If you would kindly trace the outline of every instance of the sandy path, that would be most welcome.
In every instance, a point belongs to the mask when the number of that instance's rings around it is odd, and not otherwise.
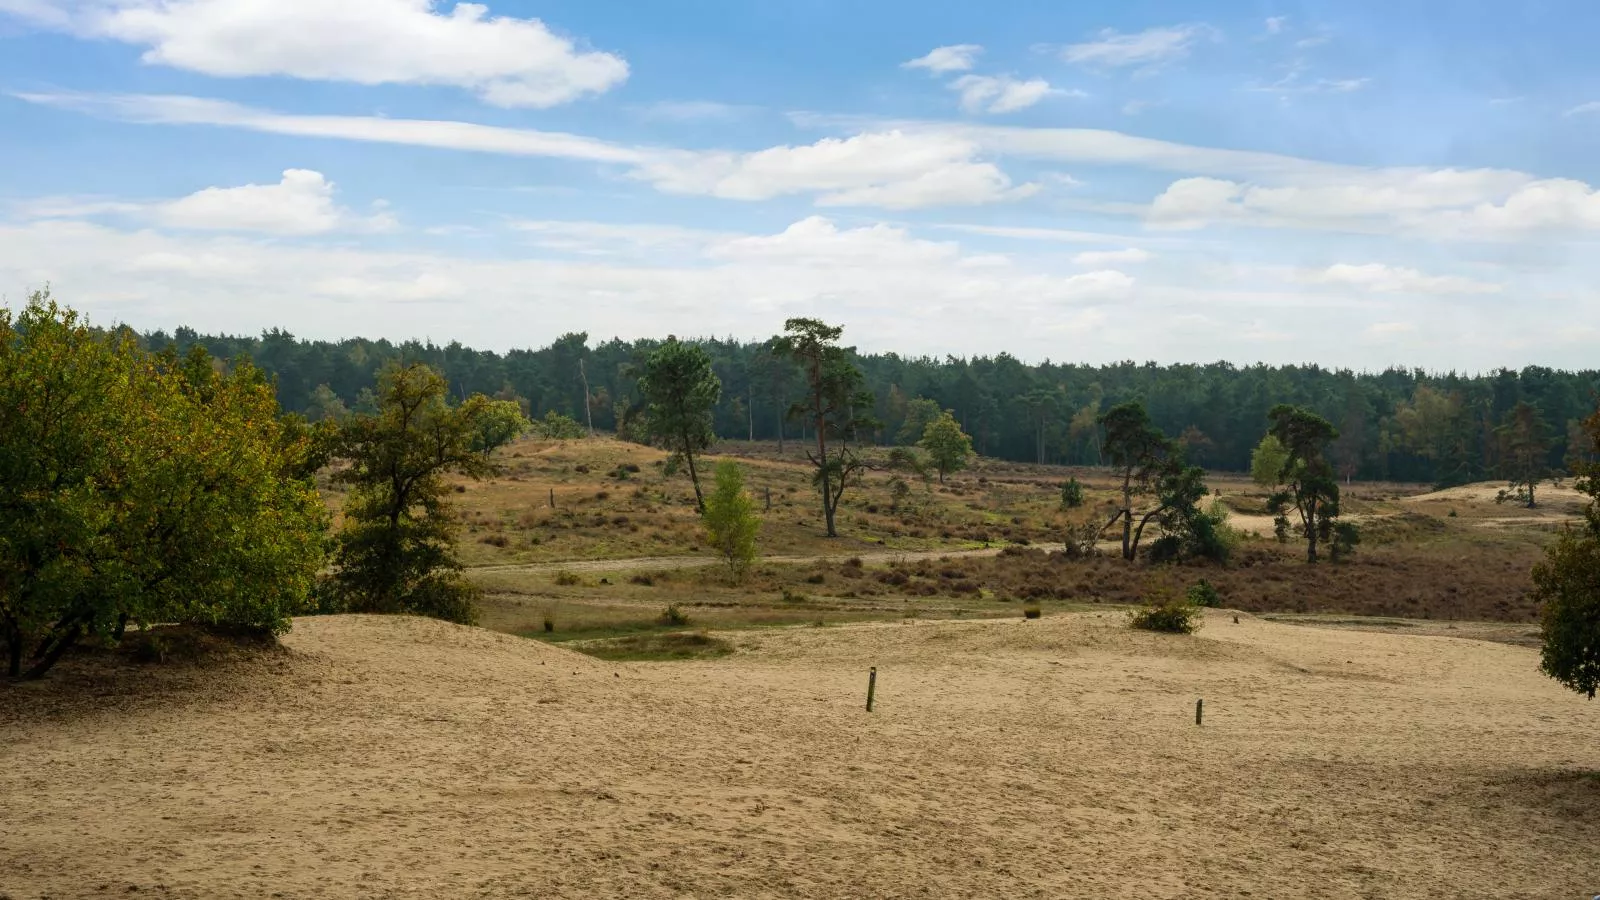
[[[1065,897],[1192,898],[1586,897],[1599,892],[1600,709],[1537,675],[1534,652],[1481,642],[1305,628],[1214,614],[1196,639],[1130,633],[1115,614],[1081,613],[1031,622],[930,622],[733,633],[742,652],[718,662],[614,666],[535,643],[427,621],[342,617],[297,622],[288,657],[245,667],[270,679],[207,676],[185,704],[109,696],[63,712],[46,686],[0,693],[0,888],[12,897],[333,897]],[[860,709],[867,665],[880,667],[879,712]],[[1207,698],[1206,726],[1192,725],[1195,697]]]
[[[721,565],[721,558],[702,556],[670,556],[666,557],[644,557],[476,566],[467,568],[470,573],[495,573],[616,572],[673,570]],[[995,556],[1002,552],[1002,547],[972,550],[885,551],[806,556],[762,556],[759,561],[763,563],[806,565],[821,562],[841,562],[855,557],[867,564],[879,564],[902,560]]]

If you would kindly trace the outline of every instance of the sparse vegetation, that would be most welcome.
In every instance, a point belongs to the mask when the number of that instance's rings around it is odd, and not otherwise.
[[[1142,608],[1129,612],[1130,624],[1135,629],[1175,634],[1193,634],[1200,626],[1199,614],[1196,607],[1185,601],[1158,596]]]
[[[702,517],[708,545],[717,551],[728,567],[730,576],[736,580],[741,580],[756,557],[756,541],[760,526],[753,501],[745,491],[742,472],[738,464],[731,461],[723,461],[715,468],[715,487],[711,498],[705,505]]]

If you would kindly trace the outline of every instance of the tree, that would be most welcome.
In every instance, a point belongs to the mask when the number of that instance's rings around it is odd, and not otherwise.
[[[1119,472],[1121,502],[1115,514],[1102,528],[1102,532],[1122,521],[1122,557],[1133,561],[1144,526],[1153,516],[1137,517],[1134,508],[1135,497],[1154,493],[1160,479],[1175,475],[1172,463],[1176,456],[1172,442],[1153,426],[1143,405],[1136,401],[1116,405],[1099,418],[1098,423],[1104,430],[1103,454]],[[1162,504],[1153,512],[1159,514]]]
[[[305,416],[308,421],[315,423],[326,421],[338,422],[350,414],[342,399],[326,384],[319,384],[312,394],[310,404],[306,407]]]
[[[907,402],[902,425],[896,436],[896,442],[902,446],[909,446],[918,444],[925,434],[928,425],[937,420],[942,412],[935,400],[919,397]]]
[[[488,459],[495,450],[510,443],[533,427],[523,414],[521,406],[516,400],[490,400],[483,405],[482,414],[477,418],[475,431],[472,437],[471,448]]]
[[[928,452],[938,474],[939,483],[943,484],[946,474],[964,469],[973,453],[971,439],[961,428],[951,411],[946,411],[927,425],[919,445]]]
[[[1501,443],[1502,474],[1508,479],[1508,487],[1497,494],[1496,502],[1517,501],[1531,509],[1536,506],[1535,490],[1538,483],[1551,477],[1553,473],[1548,465],[1549,441],[1546,428],[1536,409],[1526,401],[1520,401],[1507,416],[1505,421],[1497,430]]]
[[[786,334],[773,339],[774,350],[792,360],[801,368],[808,389],[805,398],[791,406],[790,417],[809,420],[814,428],[817,451],[806,453],[815,470],[813,481],[821,493],[827,537],[837,537],[836,512],[848,485],[864,466],[851,444],[857,440],[859,431],[871,428],[876,424],[867,411],[874,407],[873,395],[863,389],[864,374],[851,362],[848,352],[837,344],[844,329],[810,318],[791,318],[785,322]]]
[[[760,526],[753,499],[745,491],[741,469],[733,461],[721,461],[714,469],[715,486],[701,514],[708,544],[717,550],[729,567],[730,576],[737,580],[742,578],[756,557],[756,541]]]
[[[320,563],[326,512],[309,478],[310,430],[281,417],[272,387],[260,371],[243,362],[225,374],[199,345],[180,358],[175,349],[152,355],[140,349],[126,333],[97,333],[45,294],[35,294],[16,318],[0,309],[0,640],[9,676],[41,677],[72,647],[85,638],[118,639],[129,625],[186,624],[279,634],[304,607]]]
[[[639,386],[646,403],[646,429],[653,439],[671,450],[676,458],[686,464],[695,493],[697,509],[703,512],[705,507],[694,456],[709,447],[714,440],[714,409],[721,395],[721,383],[713,370],[709,354],[701,347],[682,343],[674,337],[670,338],[647,359]]]
[[[379,375],[378,414],[355,416],[342,429],[337,455],[350,463],[334,477],[352,487],[344,512],[344,524],[336,538],[334,569],[327,586],[333,608],[372,613],[416,613],[468,624],[475,619],[476,589],[461,576],[462,567],[455,554],[454,525],[443,476],[452,472],[480,478],[494,470],[489,461],[473,444],[491,401],[479,393],[455,407],[448,404],[446,382],[435,370],[421,364],[387,366]]]
[[[1257,485],[1266,488],[1277,488],[1289,452],[1277,437],[1268,433],[1258,444],[1252,453],[1250,470],[1252,479]]]
[[[1542,607],[1542,671],[1568,687],[1593,699],[1600,688],[1600,465],[1580,462],[1575,468],[1578,489],[1591,497],[1582,527],[1566,529],[1547,551],[1546,559],[1533,569],[1534,595]],[[1590,454],[1600,453],[1600,411],[1583,422]]]
[[[1291,526],[1286,513],[1292,508],[1298,513],[1299,523],[1297,528],[1307,543],[1307,562],[1318,562],[1318,545],[1335,537],[1335,522],[1340,514],[1340,490],[1336,473],[1326,457],[1326,448],[1337,436],[1337,430],[1324,418],[1301,408],[1280,404],[1269,412],[1270,433],[1287,451],[1277,479],[1281,489],[1269,498],[1268,509],[1275,514],[1279,535],[1287,535]],[[1344,531],[1347,539],[1355,533],[1346,527]]]

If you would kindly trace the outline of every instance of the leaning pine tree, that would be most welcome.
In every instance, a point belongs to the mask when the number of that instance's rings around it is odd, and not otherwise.
[[[760,520],[755,511],[755,503],[745,490],[742,473],[738,465],[731,461],[723,461],[715,467],[715,486],[711,496],[707,498],[702,517],[708,543],[717,550],[728,566],[730,576],[736,580],[742,579],[755,559]]]
[[[445,378],[423,364],[390,366],[380,373],[377,414],[355,416],[343,425],[337,455],[350,463],[334,477],[351,487],[335,549],[335,570],[325,587],[325,609],[375,613],[415,613],[468,624],[476,619],[476,588],[463,578],[455,550],[454,521],[446,500],[445,473],[456,473],[478,478],[493,471],[493,464],[477,449],[480,421],[492,405],[486,397],[475,395],[456,407],[448,404]]]

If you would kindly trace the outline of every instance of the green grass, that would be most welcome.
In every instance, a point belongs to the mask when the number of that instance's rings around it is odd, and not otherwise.
[[[678,661],[715,658],[731,654],[734,648],[728,641],[702,632],[675,632],[633,634],[597,640],[585,640],[571,643],[572,649],[603,660],[623,662],[646,661]]]

